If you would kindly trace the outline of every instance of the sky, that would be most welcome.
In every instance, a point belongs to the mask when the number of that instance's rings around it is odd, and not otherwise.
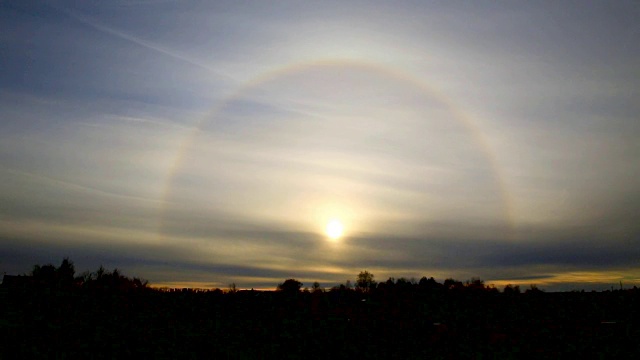
[[[381,282],[389,278],[481,279],[500,288],[509,282],[527,288],[531,283],[548,291],[599,290],[640,285],[640,14],[640,1],[276,1],[0,1],[0,271],[7,274],[28,273],[34,264],[57,263],[69,256],[79,272],[103,266],[149,280],[153,286],[223,288],[234,282],[239,288],[272,289],[288,277],[329,287],[354,279],[365,268]],[[333,240],[324,230],[332,220],[343,225],[343,235]]]

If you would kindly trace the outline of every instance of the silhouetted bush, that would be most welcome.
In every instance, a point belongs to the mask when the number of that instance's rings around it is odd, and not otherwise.
[[[295,293],[299,292],[303,284],[303,283],[300,282],[294,279],[287,279],[282,283],[278,285],[277,290],[282,291],[288,293]]]

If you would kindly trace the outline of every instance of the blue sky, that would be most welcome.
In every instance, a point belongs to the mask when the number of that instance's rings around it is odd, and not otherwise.
[[[481,278],[492,284],[535,284],[548,290],[606,289],[615,284],[640,285],[640,217],[639,159],[640,5],[636,2],[516,2],[250,1],[120,1],[98,2],[49,1],[32,2],[4,1],[0,7],[0,272],[25,273],[36,263],[56,263],[68,255],[81,271],[114,266],[159,286],[241,287],[272,288],[287,277],[331,286],[351,278],[366,268],[382,281],[389,277]],[[344,224],[344,235],[334,242],[323,231],[332,218]]]

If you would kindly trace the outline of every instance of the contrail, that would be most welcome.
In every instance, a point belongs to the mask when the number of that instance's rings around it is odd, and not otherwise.
[[[126,116],[121,116],[111,115],[107,117],[114,120],[116,120],[125,122],[140,123],[148,124],[166,127],[171,127],[183,129],[188,130],[192,129],[192,127],[183,125],[175,122],[169,121],[163,121],[154,119],[134,117]]]
[[[56,9],[63,12],[72,18],[102,32],[128,41],[143,47],[182,61],[207,71],[230,82],[237,83],[239,81],[214,69],[202,62],[165,48],[156,44],[125,33],[102,24],[88,17],[73,11],[56,7]]]
[[[147,5],[152,5],[168,3],[174,3],[182,1],[180,0],[137,0],[139,1],[129,0],[118,5],[121,6],[126,6]]]
[[[124,199],[141,201],[154,203],[158,204],[163,202],[163,200],[154,199],[136,196],[127,195],[115,193],[91,187],[82,185],[76,183],[63,180],[44,175],[34,173],[10,168],[4,167],[3,170],[15,176],[27,177],[42,182],[47,182],[70,189],[88,192],[104,196]]]

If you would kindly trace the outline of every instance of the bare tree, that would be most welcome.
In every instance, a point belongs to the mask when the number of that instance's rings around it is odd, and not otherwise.
[[[374,280],[374,275],[365,270],[359,273],[356,282],[356,289],[363,292],[368,292],[376,286],[376,282]]]

